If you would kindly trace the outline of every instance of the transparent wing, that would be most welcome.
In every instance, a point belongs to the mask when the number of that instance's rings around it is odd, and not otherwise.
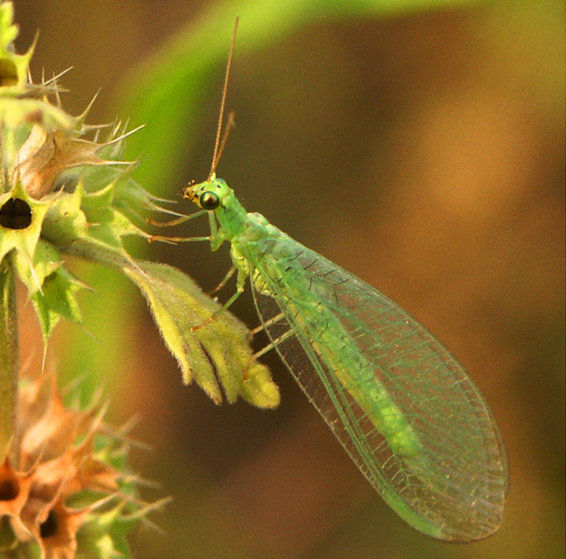
[[[251,280],[256,308],[265,329],[280,356],[303,390],[360,469],[389,505],[414,528],[438,539],[457,541],[475,540],[491,535],[500,525],[507,486],[506,458],[495,422],[481,394],[454,358],[436,339],[392,301],[358,278],[279,232],[279,236],[251,243],[241,248],[251,267]]]

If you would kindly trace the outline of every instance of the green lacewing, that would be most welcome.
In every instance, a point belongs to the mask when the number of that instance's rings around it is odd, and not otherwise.
[[[246,212],[226,182],[214,173],[231,123],[220,141],[227,86],[236,33],[235,28],[226,72],[211,172],[205,181],[185,187],[184,195],[209,214],[211,250],[217,250],[225,241],[231,244],[232,271],[237,273],[237,292],[223,305],[226,309],[244,290],[248,278],[258,315],[270,342],[266,349],[274,348],[305,394],[365,476],[385,501],[412,527],[434,538],[461,543],[484,538],[497,530],[501,522],[507,486],[507,469],[504,449],[495,421],[482,395],[453,356],[421,325],[378,290],[296,241],[269,223],[263,215]]]

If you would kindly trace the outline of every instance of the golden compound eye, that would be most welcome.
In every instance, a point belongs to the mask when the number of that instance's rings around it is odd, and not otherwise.
[[[200,195],[199,202],[201,207],[206,210],[214,210],[218,207],[220,203],[220,199],[216,194],[212,192],[207,191]]]

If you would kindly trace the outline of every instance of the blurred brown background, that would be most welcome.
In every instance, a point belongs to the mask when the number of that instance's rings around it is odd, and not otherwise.
[[[112,415],[117,422],[142,412],[136,436],[153,447],[152,453],[134,452],[132,466],[146,478],[160,481],[160,490],[147,490],[146,499],[173,494],[175,502],[154,518],[166,534],[141,529],[133,539],[137,558],[404,558],[563,558],[564,548],[564,9],[561,2],[518,2],[377,20],[314,25],[259,53],[236,58],[228,102],[238,119],[219,169],[250,211],[260,211],[282,230],[356,274],[389,295],[436,334],[464,364],[490,404],[509,454],[510,484],[507,509],[500,532],[484,542],[462,546],[440,544],[416,534],[387,509],[353,465],[273,355],[266,359],[282,389],[281,409],[265,413],[242,404],[217,408],[195,387],[183,388],[175,363],[164,348],[140,297],[132,324],[132,346],[123,349],[128,373],[112,391]],[[207,9],[208,3],[174,0],[125,2],[16,0],[19,51],[26,49],[38,28],[41,34],[32,66],[35,76],[75,67],[64,79],[64,105],[72,114],[80,113],[99,87],[103,88],[89,121],[106,123],[115,117],[120,82],[162,41]],[[214,287],[229,265],[226,251],[211,255],[207,246],[153,247],[155,257],[180,266],[206,288]],[[198,153],[189,154],[170,197],[189,179],[207,175],[218,101],[216,96],[203,109]],[[249,297],[237,303],[234,312],[252,327],[258,323]],[[98,326],[87,319],[87,326],[96,335]],[[192,231],[207,230],[202,221]]]

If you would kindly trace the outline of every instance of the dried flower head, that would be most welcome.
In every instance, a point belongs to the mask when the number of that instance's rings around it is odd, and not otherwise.
[[[86,411],[65,407],[56,386],[54,374],[43,374],[20,390],[17,428],[9,456],[0,467],[0,557],[4,552],[15,559],[33,557],[34,549],[39,551],[41,559],[73,559],[78,551],[94,559],[110,558],[127,548],[125,537],[128,528],[151,509],[161,504],[143,507],[134,497],[136,478],[127,474],[125,463],[128,446],[123,433],[113,434],[103,420],[105,409],[94,406]]]

